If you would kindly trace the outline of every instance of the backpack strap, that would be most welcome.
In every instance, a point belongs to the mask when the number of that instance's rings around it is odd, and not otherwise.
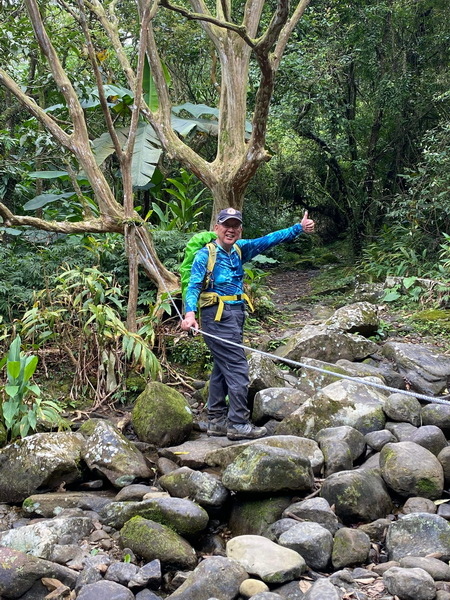
[[[225,296],[221,296],[214,292],[201,292],[199,300],[199,307],[202,308],[213,305],[218,304],[217,310],[214,321],[219,321],[221,320],[224,308],[224,303],[227,301],[238,301],[242,300],[246,301],[251,311],[254,312],[254,308],[250,299],[247,294],[243,293],[244,294]]]

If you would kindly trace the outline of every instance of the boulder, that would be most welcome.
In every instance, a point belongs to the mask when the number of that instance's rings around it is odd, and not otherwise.
[[[357,333],[366,336],[370,336],[376,333],[379,326],[378,307],[372,303],[366,302],[358,302],[344,306],[336,310],[334,314],[329,319],[325,321],[325,325],[329,328],[335,329],[349,333]]]
[[[390,560],[398,561],[407,556],[429,556],[427,555],[439,556],[441,560],[448,562],[450,558],[450,524],[443,518],[437,515],[426,513],[413,513],[404,516],[391,524],[388,530],[386,538],[386,547],[388,554]]]
[[[222,475],[222,484],[231,491],[240,492],[273,492],[311,490],[314,483],[314,478],[310,462],[307,458],[298,454],[293,454],[285,449],[259,444],[254,444],[247,447],[232,463],[227,466]]]
[[[56,544],[67,544],[76,543],[81,539],[87,537],[93,528],[93,524],[91,519],[87,517],[62,517],[42,521],[0,533],[0,546],[23,552],[42,559],[51,559],[54,548]]]
[[[193,536],[203,531],[207,526],[209,518],[207,512],[201,507],[190,500],[183,498],[160,497],[147,499],[139,502],[132,501],[126,502],[113,502],[104,507],[100,514],[102,522],[119,530],[126,522],[134,517],[140,517],[164,524],[183,536]]]
[[[304,559],[308,567],[320,571],[326,569],[330,561],[333,545],[333,537],[329,530],[314,522],[303,522],[295,525],[289,528],[278,537],[278,544],[282,546],[298,552]]]
[[[158,558],[166,568],[193,569],[197,563],[197,559],[195,551],[189,543],[170,528],[151,520],[136,516],[126,522],[124,526],[120,531],[120,540],[123,547],[129,548],[137,555],[149,562]]]
[[[252,415],[252,419],[257,423],[262,423],[272,418],[280,421],[302,405],[310,396],[299,390],[283,387],[277,388],[268,388],[257,392],[254,399]]]
[[[392,510],[392,502],[382,478],[376,470],[360,469],[349,471],[343,471],[331,475],[324,481],[320,495],[327,500],[330,505],[334,505],[336,515],[345,524],[351,524],[361,522],[367,523],[379,518],[385,517]]]
[[[21,502],[42,487],[49,489],[56,489],[63,483],[72,483],[82,479],[81,455],[84,444],[84,439],[79,433],[60,432],[58,433],[38,433],[19,440],[0,450],[0,502],[15,503]]]
[[[172,594],[168,598],[175,598],[178,600],[208,600],[213,597],[219,600],[229,600],[238,596],[239,590],[241,585],[244,580],[248,579],[248,574],[241,564],[234,560],[224,557],[208,557],[198,565],[194,571],[189,574],[185,582]]]
[[[90,419],[80,427],[79,432],[85,439],[82,456],[91,471],[99,473],[105,477],[116,487],[121,488],[130,484],[136,479],[149,479],[152,474],[141,452],[121,433],[114,426],[111,422],[103,419]]]
[[[288,339],[287,343],[276,350],[275,355],[295,361],[300,361],[302,356],[317,359],[328,362],[333,363],[340,359],[347,359],[351,361],[363,360],[370,355],[375,353],[379,350],[378,346],[374,343],[361,336],[344,332],[322,325],[308,325],[297,334]]]
[[[252,498],[245,495],[241,495],[233,498],[230,515],[228,523],[230,529],[234,536],[251,534],[256,535],[264,535],[268,537],[265,533],[269,525],[280,519],[282,513],[290,503],[290,496],[276,496],[267,498],[263,497],[259,498]]]
[[[252,353],[248,355],[249,375],[249,386],[248,393],[250,398],[253,398],[257,392],[269,388],[284,387],[284,380],[277,366],[272,359],[258,353]]]
[[[441,354],[437,348],[431,348],[424,345],[395,342],[386,342],[382,349],[382,354],[387,358],[395,363],[397,369],[411,385],[412,389],[422,394],[436,396],[442,393],[448,387],[450,376],[450,357]]]
[[[159,382],[152,382],[147,385],[145,390],[138,397],[132,412],[132,425],[140,441],[146,442],[161,447],[180,444],[188,438],[193,426],[193,416],[188,403],[180,393],[166,385]]]
[[[335,535],[332,551],[332,563],[334,568],[339,569],[353,565],[363,564],[367,563],[371,546],[371,541],[368,535],[363,530],[344,527],[338,530]]]
[[[307,567],[302,556],[293,550],[278,545],[264,537],[251,535],[236,536],[227,542],[226,551],[228,557],[236,561],[251,575],[256,575],[262,579],[265,583],[283,583],[300,577]]]
[[[289,453],[302,455],[309,460],[314,473],[320,473],[324,460],[323,455],[316,441],[306,438],[293,435],[277,435],[263,438],[238,444],[234,444],[230,446],[212,451],[206,455],[205,459],[207,464],[211,466],[217,466],[224,469],[231,463],[247,448],[255,444],[261,444],[267,446],[285,449]]]
[[[342,527],[335,513],[332,509],[328,501],[325,498],[317,497],[300,501],[289,505],[284,511],[282,516],[286,519],[290,517],[295,519],[299,519],[303,521],[309,521],[317,523],[329,530],[333,536],[339,528]]]
[[[380,452],[380,467],[382,476],[388,487],[401,496],[420,496],[425,498],[436,499],[441,497],[444,484],[443,468],[439,461],[429,450],[410,441],[386,444]]]
[[[319,431],[328,427],[347,426],[352,427],[364,434],[384,428],[385,418],[383,407],[385,396],[375,388],[357,382],[342,380],[329,385],[324,388],[285,419],[276,428],[276,434],[295,435],[315,438]]]
[[[421,421],[421,405],[415,397],[400,392],[389,395],[385,401],[384,410],[388,418],[393,421],[404,422],[410,423],[416,427],[420,425]]]
[[[160,477],[158,481],[162,488],[169,492],[171,496],[182,498],[189,497],[195,502],[202,506],[211,507],[219,507],[225,503],[229,495],[228,491],[217,477],[205,472],[196,471],[187,467],[182,467]]]

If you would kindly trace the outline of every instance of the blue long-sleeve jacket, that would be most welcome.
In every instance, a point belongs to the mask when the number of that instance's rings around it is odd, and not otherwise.
[[[240,239],[236,241],[242,253],[242,260],[233,246],[229,254],[217,243],[217,252],[215,264],[207,292],[214,292],[221,296],[244,294],[243,281],[244,277],[243,264],[250,260],[257,255],[263,253],[277,244],[295,239],[302,231],[302,226],[298,223],[288,228],[276,231],[256,239]],[[185,312],[197,311],[198,299],[203,287],[209,254],[208,248],[204,247],[197,252],[192,266],[190,278],[186,293],[185,304]]]

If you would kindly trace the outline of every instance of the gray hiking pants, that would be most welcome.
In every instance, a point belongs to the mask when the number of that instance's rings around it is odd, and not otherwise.
[[[221,321],[214,321],[217,310],[217,305],[206,307],[201,310],[201,329],[222,339],[216,339],[204,335],[204,339],[213,356],[213,369],[211,374],[208,401],[208,419],[215,419],[228,415],[229,424],[238,424],[249,423],[250,413],[247,403],[247,397],[249,381],[248,372],[248,365],[244,349],[228,344],[227,340],[237,343],[243,343],[243,328],[245,317],[245,304],[241,304],[225,304]],[[227,394],[229,403],[227,407],[226,398]]]

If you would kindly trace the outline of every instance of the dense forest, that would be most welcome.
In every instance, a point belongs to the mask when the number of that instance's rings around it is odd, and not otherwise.
[[[163,310],[168,308],[168,295],[178,290],[178,269],[186,242],[194,232],[208,229],[217,210],[230,205],[245,211],[245,236],[258,235],[292,223],[307,209],[318,225],[314,241],[301,251],[322,254],[331,244],[342,243],[349,264],[356,265],[359,278],[372,283],[390,276],[407,278],[406,289],[414,290],[417,277],[433,281],[437,306],[447,308],[450,277],[450,24],[445,0],[335,0],[302,0],[292,8],[286,1],[208,2],[197,0],[173,2],[74,0],[6,0],[1,3],[0,72],[0,338],[5,352],[16,334],[27,351],[50,348],[63,353],[76,373],[74,394],[93,394],[96,402],[115,392],[127,362],[139,364],[142,372],[156,378],[161,366],[155,349]],[[30,380],[35,363],[28,367],[16,344],[16,363],[23,359],[23,385]],[[101,374],[94,384],[88,375],[94,364]],[[279,256],[279,262],[291,260],[296,248]],[[258,277],[256,266],[247,273],[253,286]]]

